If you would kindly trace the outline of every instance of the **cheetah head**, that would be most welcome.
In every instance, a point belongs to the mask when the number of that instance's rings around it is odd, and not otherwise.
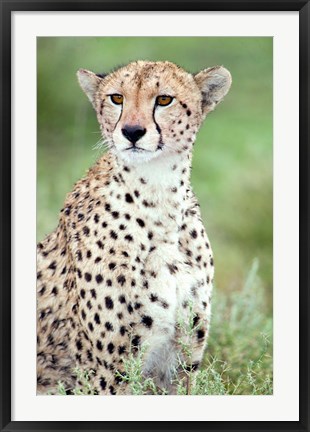
[[[159,157],[165,157],[169,154],[183,154],[191,151],[198,130],[205,117],[223,98],[227,93],[231,84],[231,76],[228,70],[221,66],[205,69],[194,75],[189,73],[172,63],[165,62],[136,61],[107,75],[97,74],[81,68],[77,74],[80,85],[90,100],[96,112],[103,136],[109,147],[119,157],[128,163],[137,163],[146,162]]]

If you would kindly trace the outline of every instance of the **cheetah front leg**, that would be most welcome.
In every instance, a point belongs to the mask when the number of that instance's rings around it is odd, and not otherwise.
[[[180,354],[178,372],[179,381],[181,380],[186,381],[187,392],[190,392],[190,387],[194,384],[188,381],[194,379],[201,363],[207,346],[207,341],[209,333],[211,314],[211,299],[213,278],[214,274],[213,257],[209,241],[203,226],[197,208],[194,212],[192,211],[183,226],[180,242],[180,249],[184,257],[183,268],[187,269],[187,275],[180,275],[178,284],[180,292],[183,292],[183,299],[178,308],[179,312],[177,322],[176,343]]]

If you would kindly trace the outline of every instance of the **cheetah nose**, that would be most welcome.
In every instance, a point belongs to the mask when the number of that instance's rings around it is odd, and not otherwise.
[[[146,129],[138,125],[132,125],[134,126],[126,125],[121,130],[123,134],[128,140],[134,144],[143,136],[145,135],[146,131]]]

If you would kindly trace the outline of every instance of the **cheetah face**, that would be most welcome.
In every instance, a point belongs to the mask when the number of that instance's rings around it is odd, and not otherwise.
[[[190,74],[172,63],[168,62],[157,62],[137,61],[119,69],[108,75],[97,75],[84,69],[78,70],[78,77],[80,84],[95,108],[103,136],[110,148],[122,159],[129,163],[143,163],[159,157],[164,157],[171,153],[183,154],[191,151],[198,130],[205,117],[227,93],[230,87],[231,79],[229,72],[224,67],[218,67],[206,69],[195,75]]]

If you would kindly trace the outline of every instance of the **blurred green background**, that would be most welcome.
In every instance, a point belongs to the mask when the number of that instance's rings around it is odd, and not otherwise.
[[[38,160],[37,237],[39,241],[57,225],[58,214],[67,193],[90,165],[100,156],[94,147],[100,136],[94,111],[77,83],[76,72],[79,68],[86,68],[96,72],[107,72],[116,67],[136,59],[169,60],[178,64],[191,72],[215,65],[223,65],[230,70],[233,80],[232,88],[224,101],[207,119],[199,133],[195,147],[193,163],[192,183],[201,205],[202,213],[215,254],[217,289],[232,292],[242,284],[255,257],[259,262],[258,274],[265,289],[268,310],[271,314],[272,300],[272,38],[242,37],[191,37],[115,38],[46,37],[37,39],[38,90]]]
[[[272,394],[272,233],[273,220],[272,209],[272,72],[273,50],[272,38],[240,37],[132,38],[54,37],[37,39],[37,87],[38,109],[37,152],[37,236],[38,242],[57,226],[59,212],[66,194],[100,154],[94,147],[100,138],[99,129],[94,111],[77,83],[76,72],[81,67],[97,72],[108,72],[116,67],[137,59],[173,61],[192,73],[213,65],[223,65],[230,70],[234,82],[225,99],[207,119],[200,131],[194,149],[192,184],[200,203],[203,217],[214,251],[216,271],[212,323],[208,349],[204,361],[205,367],[211,367],[215,382],[223,382],[223,392],[215,385],[213,394]]]

